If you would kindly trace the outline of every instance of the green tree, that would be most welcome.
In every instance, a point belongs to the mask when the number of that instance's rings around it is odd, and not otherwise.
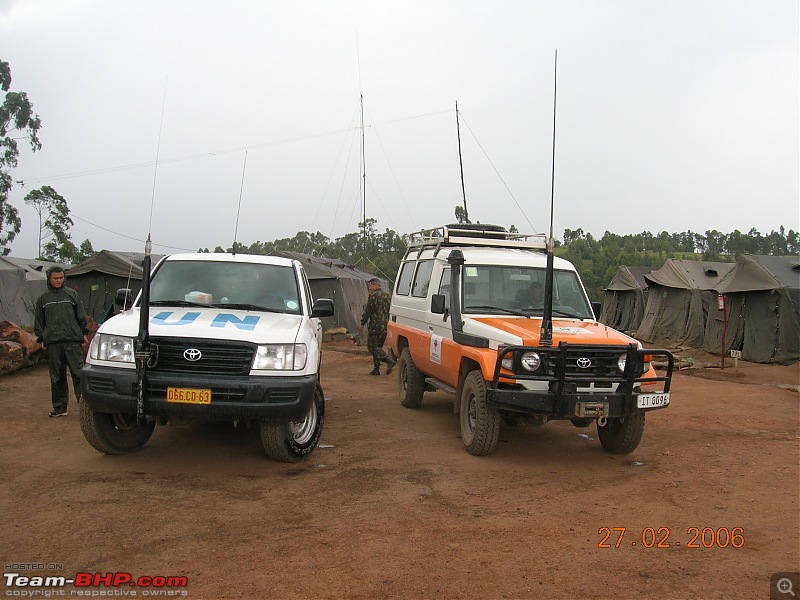
[[[13,180],[9,171],[18,165],[19,148],[16,139],[27,139],[33,152],[42,148],[38,136],[38,131],[41,126],[41,120],[33,111],[33,106],[25,92],[9,92],[12,79],[9,63],[0,60],[0,87],[6,95],[0,109],[0,255],[7,255],[10,251],[9,245],[20,231],[21,223],[17,209],[8,202]],[[23,138],[13,137],[14,132],[24,133]]]
[[[85,239],[81,244],[76,255],[71,262],[73,264],[77,264],[86,260],[90,258],[96,254],[89,239]]]
[[[68,229],[74,224],[69,215],[69,210],[66,200],[50,186],[44,186],[39,189],[33,190],[25,196],[24,202],[35,209],[39,217],[38,255],[40,259],[46,256],[52,259],[58,257],[64,260],[70,255],[74,256],[78,254],[78,250],[70,241],[71,236]],[[48,240],[44,246],[44,240]]]

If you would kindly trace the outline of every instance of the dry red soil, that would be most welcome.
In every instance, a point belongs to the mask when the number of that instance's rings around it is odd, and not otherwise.
[[[427,393],[421,409],[401,408],[395,376],[369,377],[370,361],[365,350],[345,341],[324,345],[323,374],[327,414],[321,445],[305,463],[281,464],[264,458],[257,429],[235,428],[230,423],[196,422],[184,427],[159,427],[143,451],[125,456],[104,456],[88,446],[81,433],[75,404],[66,418],[49,419],[49,385],[46,365],[0,378],[0,536],[4,571],[33,576],[126,572],[134,576],[184,576],[188,586],[158,590],[195,599],[260,598],[769,598],[772,573],[799,570],[800,560],[798,367],[739,363],[738,368],[682,370],[674,375],[671,407],[649,414],[642,444],[628,457],[603,452],[593,427],[579,430],[566,421],[540,427],[503,428],[496,454],[477,458],[464,452],[450,395]],[[124,586],[90,591],[142,596],[149,588]],[[21,597],[34,589],[15,587],[4,578],[3,597]],[[86,588],[62,587],[67,598]]]

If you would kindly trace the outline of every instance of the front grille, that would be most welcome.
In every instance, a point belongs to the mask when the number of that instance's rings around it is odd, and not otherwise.
[[[595,349],[574,349],[568,348],[565,353],[565,373],[567,377],[580,379],[603,378],[620,378],[621,374],[617,365],[619,356],[624,353],[624,349],[610,352],[606,349],[599,348]],[[544,357],[546,372],[552,375],[556,373],[558,354],[549,354]],[[578,364],[585,364],[588,366],[582,367]]]
[[[152,340],[155,362],[149,367],[151,371],[167,373],[189,373],[209,375],[245,375],[249,374],[256,348],[255,344],[240,342],[185,338],[156,338]],[[192,351],[199,351],[201,357],[195,361],[191,361],[186,358],[187,351],[191,354],[197,354]]]
[[[585,387],[591,384],[596,388],[612,388],[613,384],[625,380],[626,375],[619,371],[618,362],[621,355],[627,355],[631,363],[627,377],[633,379],[641,375],[643,368],[642,352],[626,346],[572,345],[563,342],[557,347],[531,347],[511,346],[501,350],[502,358],[511,354],[513,358],[515,379],[562,381]],[[520,361],[523,354],[529,351],[534,351],[539,354],[543,365],[533,373],[522,368]],[[512,377],[500,374],[498,369],[495,376],[504,380]]]

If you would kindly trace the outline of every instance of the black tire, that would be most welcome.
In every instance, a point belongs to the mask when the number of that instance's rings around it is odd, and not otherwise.
[[[154,421],[142,425],[137,422],[136,415],[132,413],[102,413],[91,410],[85,400],[79,403],[79,415],[80,425],[83,435],[90,445],[100,452],[111,455],[123,455],[139,450],[147,443],[151,436],[155,427]]]
[[[416,368],[408,348],[404,348],[395,367],[398,373],[398,386],[400,402],[405,408],[417,408],[421,405],[425,388],[425,384],[424,375]]]
[[[499,438],[500,418],[498,411],[488,406],[486,383],[480,370],[473,370],[466,376],[463,386],[461,398],[460,413],[461,434],[467,452],[476,456],[488,455],[494,452]]]
[[[260,425],[261,440],[264,451],[269,458],[282,462],[296,462],[306,459],[317,446],[321,435],[324,423],[325,403],[322,388],[318,384],[311,407],[303,419],[296,421],[275,422],[271,421],[262,421]]]
[[[629,454],[637,448],[642,438],[645,424],[645,413],[639,413],[621,418],[609,418],[605,426],[600,426],[598,422],[597,431],[602,447],[608,452],[614,454]]]

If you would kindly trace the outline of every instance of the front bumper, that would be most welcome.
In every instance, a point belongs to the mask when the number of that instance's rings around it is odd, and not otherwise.
[[[556,347],[505,346],[498,353],[494,376],[487,391],[487,402],[498,409],[562,419],[603,417],[617,418],[667,407],[669,403],[640,409],[638,401],[642,385],[662,383],[662,390],[653,394],[669,394],[674,358],[669,350],[655,349],[640,350],[633,344],[622,346],[579,345],[562,342]],[[645,356],[666,358],[667,370],[665,376],[643,376]],[[544,366],[535,373],[527,373],[521,369],[519,357],[530,350],[539,353]],[[526,389],[519,383],[526,380],[539,382],[546,388],[539,391]],[[513,375],[502,369],[501,364],[505,357],[512,357],[515,367]],[[618,356],[626,354],[626,366],[623,373],[615,369]],[[587,362],[592,366],[586,367],[577,366]]]
[[[176,373],[147,372],[144,394],[144,411],[146,415],[163,416],[199,417],[222,420],[296,420],[305,416],[313,403],[317,379],[316,375],[276,377],[233,376],[192,374],[191,379]],[[137,413],[138,377],[135,370],[101,366],[85,365],[82,371],[81,386],[83,399],[93,411],[108,413]],[[211,404],[194,404],[167,402],[166,391],[168,387],[176,387],[211,390]]]

